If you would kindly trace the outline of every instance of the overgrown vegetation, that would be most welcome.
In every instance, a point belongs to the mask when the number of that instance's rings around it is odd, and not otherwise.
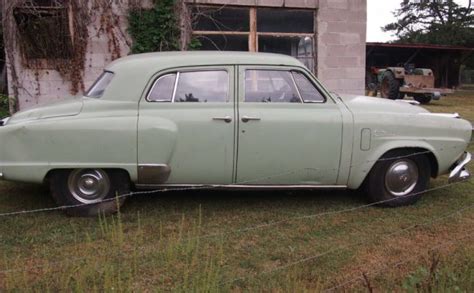
[[[0,93],[0,118],[2,118],[8,116],[9,116],[9,99],[7,95],[3,94]]]
[[[145,9],[140,7],[132,8],[129,12],[129,28],[128,30],[133,40],[133,43],[131,49],[132,53],[139,53],[161,51],[168,51],[179,50],[179,44],[180,32],[178,24],[178,19],[175,13],[175,0],[155,0],[153,9]]]

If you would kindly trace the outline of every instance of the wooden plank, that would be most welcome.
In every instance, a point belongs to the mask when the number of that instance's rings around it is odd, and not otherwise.
[[[251,7],[253,8],[250,8],[250,26],[249,45],[249,51],[252,52],[258,52],[258,45],[257,26],[257,10],[255,7]]]

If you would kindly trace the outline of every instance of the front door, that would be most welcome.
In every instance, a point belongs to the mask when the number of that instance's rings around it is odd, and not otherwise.
[[[234,145],[235,112],[234,101],[234,66],[214,66],[197,68],[181,69],[160,74],[150,87],[147,97],[141,100],[139,108],[138,147],[138,183],[143,185],[164,184],[232,184],[235,152]]]
[[[339,108],[329,97],[325,97],[315,82],[306,71],[299,69],[286,69],[282,67],[248,67],[240,66],[239,72],[238,133],[238,142],[237,165],[235,183],[240,184],[291,184],[332,185],[336,184],[338,175],[341,151],[342,135],[342,120]]]

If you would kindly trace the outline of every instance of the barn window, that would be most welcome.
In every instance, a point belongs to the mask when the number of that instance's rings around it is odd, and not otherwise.
[[[68,9],[64,1],[56,0],[30,0],[25,2],[22,6],[15,8],[14,13],[15,20],[19,31],[19,41],[22,52],[27,59],[63,59],[70,58],[72,54],[72,40],[69,23]]]
[[[314,36],[314,10],[270,8],[215,6],[194,6],[192,10],[193,20],[193,35],[199,39],[201,43],[200,49],[205,50],[249,51],[256,52],[268,52],[286,54],[295,57],[301,61],[311,70],[315,71]]]

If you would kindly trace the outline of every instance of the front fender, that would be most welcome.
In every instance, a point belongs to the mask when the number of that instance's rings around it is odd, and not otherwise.
[[[354,152],[348,184],[348,188],[355,189],[359,188],[374,165],[383,155],[389,151],[397,149],[418,149],[413,152],[420,152],[429,151],[435,158],[438,168],[437,175],[446,174],[450,168],[463,153],[466,148],[466,141],[460,138],[430,140],[413,138],[407,139],[393,138],[395,139],[385,139],[379,142],[372,148],[368,151],[356,150]]]

